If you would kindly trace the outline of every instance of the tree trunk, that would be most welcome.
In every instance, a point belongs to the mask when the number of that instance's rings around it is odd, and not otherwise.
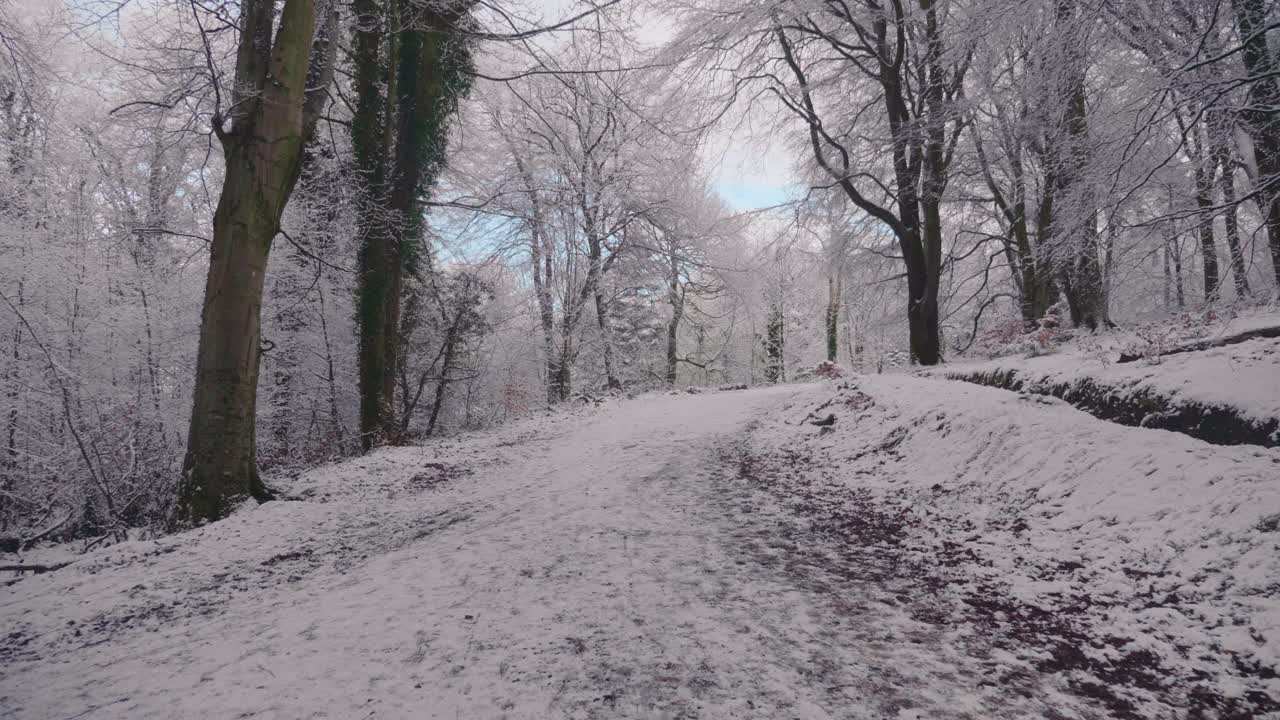
[[[1225,230],[1225,239],[1228,246],[1233,282],[1237,299],[1245,299],[1251,295],[1247,274],[1247,269],[1239,236],[1238,221],[1238,213],[1234,180],[1234,167],[1229,146],[1229,138],[1220,136],[1216,141],[1215,155],[1220,169],[1219,183],[1224,209],[1223,213]]]
[[[573,331],[567,318],[562,320],[561,331],[561,346],[556,368],[555,379],[553,385],[556,397],[558,402],[568,401],[572,393],[572,369],[573,359],[572,336]]]
[[[545,287],[539,293],[539,306],[543,299],[547,300],[545,307],[539,307],[540,322],[543,329],[543,351],[544,359],[547,363],[547,404],[552,406],[563,399],[559,380],[561,380],[561,359],[557,356],[556,339],[556,319],[550,300],[550,289]]]
[[[914,272],[908,271],[908,286],[910,295],[908,311],[909,337],[911,356],[916,363],[924,366],[937,365],[941,360],[941,340],[938,325],[938,316],[936,303],[930,304],[929,300],[930,294],[926,288],[929,284],[929,278],[919,271]]]
[[[765,353],[766,358],[765,373],[765,379],[772,383],[784,382],[786,378],[785,367],[785,347],[784,316],[781,304],[776,302],[770,305],[766,324]]]
[[[1180,240],[1175,236],[1166,246],[1166,253],[1172,260],[1176,305],[1177,309],[1181,310],[1185,309],[1185,297],[1181,258]]]
[[[361,346],[362,446],[367,450],[380,438],[391,441],[399,435],[393,405],[401,341],[399,329],[404,275],[430,263],[420,260],[423,214],[420,198],[430,189],[444,156],[446,127],[464,85],[469,50],[454,27],[466,5],[427,5],[395,2],[384,12],[371,0],[358,0],[360,22],[357,32],[357,120],[353,125],[353,145],[359,146],[360,163],[375,190],[369,211],[386,213],[381,220],[372,216],[363,248],[368,248],[361,270]]]
[[[1070,251],[1076,256],[1062,271],[1060,280],[1063,294],[1066,299],[1072,325],[1076,327],[1086,327],[1093,330],[1110,325],[1107,310],[1101,262],[1099,258],[1100,246],[1096,226],[1086,225],[1077,230],[1078,246]]]
[[[1273,261],[1273,269],[1276,280],[1277,295],[1280,295],[1280,193],[1270,201],[1266,222],[1268,234],[1269,246]],[[1280,178],[1280,174],[1274,177]]]
[[[12,346],[12,365],[6,370],[5,375],[10,387],[5,394],[10,407],[7,414],[6,443],[5,457],[0,465],[4,470],[0,475],[3,479],[0,483],[0,530],[7,530],[9,522],[10,491],[13,486],[13,478],[18,475],[19,459],[17,440],[17,433],[20,416],[19,407],[19,365],[21,357],[22,325],[17,323],[14,330]],[[20,308],[23,304],[23,281],[19,279],[16,303]]]
[[[923,78],[923,142],[921,147],[913,147],[918,130],[902,94],[901,68],[888,69],[882,64],[882,79],[894,142],[894,162],[902,230],[899,240],[907,270],[908,290],[908,324],[912,359],[924,367],[942,363],[941,340],[937,302],[941,270],[942,240],[940,205],[946,182],[945,146],[947,109],[944,92],[943,44],[934,0],[921,0],[920,5],[925,14]]]
[[[530,259],[535,296],[538,304],[539,318],[546,371],[546,392],[548,404],[553,404],[560,400],[556,382],[559,375],[559,364],[556,359],[556,351],[554,339],[554,305],[551,289],[554,268],[551,248],[546,246],[545,219],[540,197],[531,174],[513,144],[512,151],[517,170],[528,189],[532,210],[532,219],[530,223]]]
[[[8,464],[16,469],[18,462],[17,433],[20,415],[19,410],[19,366],[21,358],[22,336],[22,328],[20,324],[15,326],[13,337],[11,356],[14,364],[5,372],[11,384],[7,394],[10,405],[7,421],[6,455]],[[18,280],[16,305],[22,307],[24,299],[24,281]]]
[[[385,353],[387,343],[386,326],[383,320],[387,314],[388,282],[390,255],[389,241],[384,232],[377,229],[367,228],[362,239],[358,262],[360,268],[358,297],[359,337],[360,439],[361,448],[367,451],[377,444],[383,429],[389,398],[385,393],[387,378],[391,377]]]
[[[838,337],[840,315],[841,282],[838,275],[828,275],[828,301],[825,319],[826,341],[826,359],[830,362],[837,362],[839,346]]]
[[[1219,271],[1213,225],[1213,160],[1206,144],[1198,141],[1193,141],[1191,145],[1193,157],[1196,166],[1194,174],[1195,198],[1199,214],[1198,236],[1200,247],[1202,263],[1204,301],[1206,305],[1212,304],[1218,297],[1219,285]],[[1197,129],[1193,127],[1192,132],[1196,133]]]
[[[404,272],[402,240],[393,240],[390,246],[389,258],[386,266],[385,293],[382,304],[383,316],[381,320],[384,325],[380,335],[384,345],[380,352],[383,364],[382,385],[379,391],[382,424],[377,434],[386,444],[397,445],[401,443],[401,435],[397,431],[398,426],[394,405],[397,370],[402,350],[400,327]]]
[[[1088,63],[1081,37],[1085,26],[1077,15],[1077,0],[1058,0],[1055,10],[1055,23],[1060,36],[1065,43],[1065,87],[1061,88],[1061,123],[1057,131],[1061,134],[1047,144],[1046,153],[1049,167],[1057,169],[1052,173],[1053,197],[1049,215],[1053,237],[1059,245],[1061,289],[1067,300],[1072,325],[1093,329],[1110,324],[1105,301],[1097,223],[1097,209],[1093,191],[1089,188],[1086,173],[1092,154],[1089,139],[1085,81]]]
[[[1110,300],[1112,296],[1115,268],[1115,250],[1117,231],[1114,223],[1109,222],[1103,252],[1102,267],[1102,273],[1103,287],[1101,301],[1105,316],[1109,316]]]
[[[1197,192],[1197,204],[1202,212],[1202,216],[1198,232],[1201,255],[1204,291],[1204,301],[1207,306],[1211,304],[1218,298],[1219,273],[1212,217],[1208,213],[1212,205],[1212,200]]]
[[[450,381],[449,374],[453,366],[456,349],[458,329],[462,311],[460,309],[458,319],[450,329],[445,340],[441,370],[441,374],[436,386],[431,410],[425,434],[429,437],[433,435],[443,403],[447,387]]]
[[[1266,224],[1276,286],[1280,289],[1280,190],[1274,186],[1280,182],[1280,76],[1280,68],[1269,46],[1267,35],[1267,0],[1232,0],[1243,46],[1242,58],[1251,81],[1246,108],[1240,114],[1253,140],[1258,172],[1257,184],[1264,197]]]
[[[384,401],[383,433],[386,438],[397,438],[395,415],[390,410],[395,388],[396,369],[401,353],[400,321],[403,283],[405,271],[417,271],[421,265],[430,271],[430,256],[421,249],[423,214],[420,198],[433,181],[443,154],[444,128],[451,109],[447,104],[451,69],[445,61],[446,48],[450,42],[461,42],[451,33],[452,23],[434,7],[407,3],[400,6],[405,18],[398,43],[397,78],[392,95],[396,96],[396,135],[394,166],[389,182],[389,210],[392,221],[384,304],[383,356],[384,360],[382,396]]]
[[[613,348],[611,338],[611,330],[608,315],[608,304],[598,282],[593,294],[598,325],[601,337],[603,362],[606,378],[606,386],[608,390],[621,390],[622,385],[615,374],[613,359]]]
[[[917,362],[925,366],[937,365],[943,361],[938,303],[941,272],[942,232],[939,207],[941,192],[940,184],[926,192],[938,193],[922,204],[925,218],[924,251],[926,258],[922,295],[919,301],[913,301],[909,313],[909,320],[915,332],[915,338],[912,343],[913,352]]]
[[[241,27],[231,131],[221,131],[222,118],[215,118],[226,159],[224,186],[216,210],[198,352],[193,406],[176,521],[196,523],[221,519],[245,498],[268,499],[270,495],[257,474],[255,427],[262,294],[268,254],[286,204],[300,175],[304,145],[312,132],[329,84],[336,43],[328,42],[336,13],[327,12],[317,37],[315,0],[286,0],[273,43],[271,37],[275,4],[268,0],[248,0],[241,5]]]
[[[554,337],[554,309],[551,293],[546,280],[538,269],[539,264],[538,245],[541,239],[535,236],[533,242],[534,249],[533,262],[536,295],[539,307],[539,316],[546,372],[546,392],[548,404],[553,404],[560,399],[556,385],[556,379],[559,374],[559,363],[557,359]],[[546,264],[549,273],[551,264],[549,258]]]
[[[394,7],[386,8],[377,0],[354,0],[355,22],[353,26],[353,50],[356,102],[351,128],[351,139],[356,171],[361,185],[357,198],[357,231],[359,238],[357,308],[359,343],[358,351],[360,408],[359,436],[362,450],[367,451],[379,442],[389,411],[390,398],[386,393],[387,381],[394,376],[387,364],[386,349],[388,345],[386,318],[393,253],[391,231],[388,215],[387,180],[390,146],[394,133],[394,108],[391,104],[396,92],[395,43],[398,35],[389,27],[399,12]]]
[[[1035,329],[1055,300],[1058,291],[1052,277],[1051,269],[1037,258],[1031,246],[1024,217],[1019,216],[1012,230],[1017,246],[1015,265],[1019,279],[1020,300],[1019,304],[1024,328],[1029,331]]]
[[[1048,264],[1033,257],[1023,263],[1023,293],[1021,305],[1024,327],[1030,331],[1038,326],[1040,320],[1047,315],[1049,310],[1057,300],[1059,291]]]
[[[668,295],[672,310],[672,314],[667,326],[666,369],[665,379],[667,387],[671,388],[675,386],[678,379],[678,333],[684,310],[684,303],[680,288],[678,258],[673,250],[670,254],[670,266],[671,276],[669,280]]]
[[[256,462],[255,416],[260,343],[260,308],[269,248],[277,229],[278,216],[253,189],[255,169],[251,163],[229,159],[224,190],[214,220],[214,232],[201,329],[194,401],[184,473],[183,507],[192,522],[224,518],[240,502],[250,497],[262,501],[271,497],[259,478]]]
[[[665,377],[665,383],[668,388],[674,388],[678,378],[678,340],[679,318],[678,312],[674,312],[668,323],[667,328],[666,364]]]
[[[325,354],[326,370],[325,380],[327,385],[329,412],[335,438],[337,449],[340,455],[347,455],[344,427],[338,405],[336,381],[332,347],[327,328],[327,322],[323,286],[318,286],[319,318]]]

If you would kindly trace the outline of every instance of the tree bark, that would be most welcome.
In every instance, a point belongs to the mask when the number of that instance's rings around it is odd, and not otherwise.
[[[449,329],[444,345],[441,375],[437,382],[431,411],[425,433],[428,437],[433,435],[444,399],[446,390],[450,381],[449,374],[453,366],[456,350],[458,327],[458,319]],[[459,311],[459,320],[461,317],[461,311]]]
[[[594,301],[598,326],[601,337],[603,362],[606,378],[606,389],[611,390],[620,390],[622,386],[620,380],[616,377],[613,360],[613,350],[610,325],[608,317],[608,304],[598,282],[594,294]]]
[[[444,154],[444,129],[452,108],[449,83],[458,81],[445,57],[450,44],[463,42],[452,32],[457,13],[446,14],[435,6],[410,3],[401,7],[406,14],[398,45],[396,94],[397,130],[394,167],[390,180],[390,216],[393,221],[384,311],[385,370],[383,376],[384,436],[397,438],[395,417],[390,411],[395,386],[396,368],[401,352],[400,324],[402,292],[405,271],[430,270],[430,255],[421,249],[423,211],[419,200],[434,181]]]
[[[1050,216],[1053,236],[1059,244],[1061,290],[1066,298],[1073,326],[1093,329],[1109,325],[1099,252],[1100,248],[1097,226],[1097,209],[1093,191],[1089,187],[1085,172],[1091,160],[1092,150],[1089,146],[1088,119],[1085,86],[1088,59],[1083,48],[1083,27],[1078,20],[1076,0],[1058,0],[1054,19],[1059,35],[1064,42],[1065,84],[1061,91],[1062,114],[1059,138],[1053,138],[1047,145],[1046,159],[1053,170],[1054,199]],[[1066,209],[1071,209],[1077,217],[1066,217]]]
[[[6,452],[7,464],[14,468],[18,465],[17,433],[20,415],[18,406],[19,392],[19,366],[21,359],[22,335],[22,325],[17,325],[14,330],[11,353],[12,365],[6,372],[7,378],[10,382],[10,388],[7,393],[10,408],[7,419],[6,444]],[[20,308],[23,304],[24,298],[24,282],[20,279],[17,284],[17,303]]]
[[[1173,280],[1169,247],[1169,241],[1166,237],[1161,255],[1162,259],[1163,279],[1162,290],[1163,288],[1163,307],[1167,309],[1172,308],[1172,292]]]
[[[404,274],[430,264],[429,254],[421,261],[423,214],[420,199],[434,181],[444,154],[446,124],[462,88],[467,49],[455,26],[468,4],[428,5],[395,2],[383,9],[373,0],[357,0],[356,60],[357,110],[351,131],[360,169],[369,178],[361,231],[360,343],[361,445],[366,451],[381,440],[394,442],[399,435],[393,402],[401,350],[400,319]]]
[[[1195,166],[1194,173],[1195,199],[1199,213],[1199,222],[1197,233],[1201,252],[1204,300],[1206,305],[1214,303],[1218,296],[1220,279],[1213,225],[1213,188],[1214,160],[1208,142],[1200,138],[1199,120],[1188,131],[1189,140],[1188,151]]]
[[[357,308],[359,343],[358,351],[360,408],[359,432],[361,448],[366,451],[378,443],[385,430],[385,420],[389,413],[390,398],[386,393],[388,379],[394,377],[387,364],[386,351],[388,340],[386,318],[393,253],[387,193],[390,147],[394,133],[392,100],[396,93],[395,43],[398,38],[390,26],[398,11],[394,0],[354,0],[355,21],[353,28],[353,51],[356,103],[350,130],[356,171],[362,186],[357,196],[358,270]]]
[[[1201,212],[1201,217],[1198,233],[1201,256],[1204,291],[1204,301],[1206,305],[1212,304],[1218,297],[1219,283],[1219,272],[1216,247],[1213,228],[1213,219],[1210,213],[1212,206],[1212,198],[1198,189],[1196,199],[1197,205]]]
[[[559,373],[554,337],[554,303],[551,290],[554,274],[552,248],[547,247],[545,214],[540,195],[532,175],[513,142],[508,138],[517,171],[528,190],[531,207],[529,251],[535,296],[537,300],[546,374],[545,390],[548,404],[554,404],[560,400],[557,384]]]
[[[604,247],[605,239],[602,235],[597,215],[599,209],[588,204],[585,192],[579,199],[583,216],[583,232],[587,240],[588,252],[588,271],[586,280],[580,294],[580,302],[584,304],[589,297],[593,300],[601,336],[603,361],[606,378],[606,387],[611,390],[620,388],[621,384],[614,375],[612,360],[612,347],[607,324],[607,311],[603,293],[604,257]]]
[[[324,378],[328,392],[328,407],[337,449],[340,455],[347,454],[344,428],[338,406],[336,377],[332,347],[328,331],[323,287],[318,285],[317,290],[319,305],[319,319],[324,350],[324,358],[326,365],[326,374]]]
[[[1253,140],[1258,173],[1258,187],[1265,199],[1268,240],[1276,286],[1280,287],[1280,182],[1280,70],[1267,38],[1267,0],[1232,0],[1243,46],[1242,59],[1251,79],[1246,107],[1240,114]]]
[[[669,272],[668,285],[668,300],[672,310],[672,314],[667,326],[666,369],[665,379],[667,387],[674,388],[678,379],[678,342],[679,328],[684,311],[684,298],[680,284],[680,266],[679,257],[673,241],[668,253]]]
[[[1170,259],[1172,263],[1176,305],[1177,310],[1183,310],[1185,307],[1185,296],[1182,270],[1180,242],[1176,236],[1166,243],[1166,257]]]
[[[557,402],[566,402],[572,394],[572,376],[573,354],[572,337],[573,331],[567,318],[562,321],[561,328],[561,345],[553,386]]]
[[[835,362],[838,358],[839,344],[839,332],[841,285],[838,275],[834,274],[828,276],[828,300],[825,319],[826,343],[826,359],[831,362]]]
[[[1247,269],[1239,236],[1238,221],[1238,212],[1234,179],[1234,165],[1230,148],[1229,136],[1224,135],[1225,128],[1219,128],[1214,141],[1216,164],[1220,170],[1218,182],[1222,197],[1224,224],[1225,230],[1224,235],[1228,248],[1233,282],[1237,299],[1245,299],[1252,294],[1249,286]]]
[[[336,44],[329,40],[336,13],[328,12],[317,37],[315,0],[286,0],[273,42],[274,3],[270,0],[247,0],[241,6],[241,37],[236,66],[236,92],[231,109],[232,129],[222,130],[222,118],[215,118],[226,160],[225,182],[214,217],[214,229],[200,335],[193,406],[176,521],[196,523],[221,519],[245,498],[267,499],[271,496],[259,478],[256,461],[255,419],[260,350],[260,310],[268,254],[283,211],[301,172],[303,149],[315,125],[329,84]]]
[[[926,118],[920,171],[920,195],[915,197],[913,177],[899,170],[898,187],[901,194],[905,181],[912,190],[907,195],[910,205],[916,206],[906,224],[917,237],[918,249],[904,255],[908,259],[909,321],[913,359],[921,365],[930,366],[942,362],[938,304],[943,242],[940,207],[947,179],[944,155],[947,111],[943,85],[948,74],[942,66],[943,42],[934,0],[921,0],[920,6],[925,12],[924,95]],[[902,119],[910,118],[905,108],[898,110]],[[897,102],[902,102],[900,89],[895,93]],[[911,131],[899,126],[898,134]]]
[[[783,309],[779,302],[770,303],[766,324],[765,353],[766,357],[765,374],[766,380],[772,383],[785,382],[785,334]]]

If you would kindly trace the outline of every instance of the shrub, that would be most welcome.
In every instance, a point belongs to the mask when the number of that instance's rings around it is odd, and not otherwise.
[[[847,372],[843,367],[834,361],[826,360],[818,364],[813,371],[813,375],[819,378],[828,379],[838,379],[846,376]]]

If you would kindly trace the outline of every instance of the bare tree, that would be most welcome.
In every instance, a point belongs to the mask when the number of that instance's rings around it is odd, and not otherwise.
[[[215,215],[200,335],[193,406],[180,495],[179,521],[196,522],[221,519],[245,498],[269,499],[257,469],[255,427],[260,345],[260,313],[268,255],[286,205],[302,170],[303,152],[326,102],[336,49],[336,8],[318,5],[317,0],[285,0],[277,28],[275,0],[247,0],[241,6],[239,42],[230,106],[212,118],[225,155],[225,180]]]
[[[1279,68],[1268,37],[1275,25],[1268,20],[1266,3],[1262,0],[1232,0],[1241,46],[1241,57],[1248,75],[1247,106],[1240,114],[1253,140],[1253,153],[1257,167],[1259,192],[1265,212],[1266,225],[1276,286],[1280,288],[1280,81]]]

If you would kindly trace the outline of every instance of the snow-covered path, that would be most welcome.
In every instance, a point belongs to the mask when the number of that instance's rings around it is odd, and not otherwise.
[[[845,622],[831,616],[829,599],[754,561],[749,549],[769,542],[709,502],[722,458],[716,448],[754,415],[804,390],[648,397],[543,428],[493,437],[490,447],[471,447],[473,472],[422,491],[404,485],[433,455],[426,449],[391,450],[365,462],[347,463],[314,482],[331,493],[327,503],[275,503],[245,512],[220,525],[159,543],[159,555],[151,542],[109,549],[92,576],[77,568],[25,580],[7,592],[2,614],[32,639],[9,659],[0,687],[4,708],[19,717],[277,717],[803,717],[894,716],[898,710],[891,677],[874,677],[875,618],[855,613]],[[924,664],[918,670],[936,686],[940,679]]]
[[[299,499],[250,508],[214,526],[153,542],[133,542],[96,552],[68,568],[0,589],[6,638],[0,639],[0,715],[22,718],[307,718],[615,718],[773,718],[1104,717],[1091,702],[1063,692],[1059,678],[1020,677],[1015,684],[993,682],[987,670],[1005,666],[998,656],[975,659],[973,626],[921,621],[920,603],[930,600],[911,573],[874,565],[878,553],[850,553],[815,536],[798,539],[785,509],[741,478],[740,459],[747,428],[763,415],[800,419],[832,390],[822,386],[791,386],[742,392],[650,396],[422,448],[393,449],[309,474],[293,484]]]

